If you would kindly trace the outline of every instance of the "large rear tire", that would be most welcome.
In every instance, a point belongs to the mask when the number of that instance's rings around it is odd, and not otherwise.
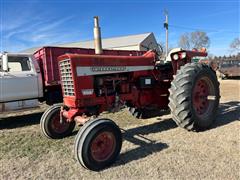
[[[103,169],[115,162],[120,152],[122,144],[122,137],[121,132],[118,126],[112,121],[108,119],[95,119],[89,121],[85,124],[83,126],[79,131],[76,137],[75,142],[75,146],[74,150],[75,156],[77,160],[82,166],[86,168],[94,171],[98,171]]]
[[[61,124],[60,121],[60,111],[61,105],[57,104],[50,107],[45,111],[41,118],[40,123],[40,127],[43,134],[47,137],[53,139],[60,139],[70,135],[75,127],[75,121],[70,122],[66,122],[63,118],[63,122]]]
[[[176,123],[179,126],[188,130],[194,130],[198,131],[200,130],[204,130],[210,127],[215,120],[219,104],[220,95],[219,94],[219,83],[217,79],[216,73],[209,67],[207,65],[194,63],[190,63],[181,67],[178,71],[174,79],[171,84],[171,88],[169,90],[170,94],[169,99],[169,107],[171,110],[172,118]]]

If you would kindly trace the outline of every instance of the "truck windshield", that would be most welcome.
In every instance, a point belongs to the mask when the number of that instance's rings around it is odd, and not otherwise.
[[[30,71],[31,69],[29,58],[30,57],[20,56],[8,56],[8,60],[9,72],[17,72],[26,71]]]

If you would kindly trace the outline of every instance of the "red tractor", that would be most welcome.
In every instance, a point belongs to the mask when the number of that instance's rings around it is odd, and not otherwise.
[[[123,106],[128,107],[130,112],[137,118],[146,118],[157,115],[153,112],[159,112],[170,108],[173,119],[177,125],[190,131],[195,131],[207,129],[214,121],[216,116],[220,98],[219,91],[219,84],[215,72],[208,66],[203,64],[191,63],[192,56],[207,56],[206,52],[188,51],[184,50],[171,54],[172,61],[167,63],[159,63],[157,54],[153,51],[149,51],[142,56],[123,56],[101,55],[66,54],[59,57],[59,66],[62,84],[63,100],[63,105],[55,105],[46,110],[41,119],[41,128],[46,137],[55,139],[58,138],[63,138],[72,133],[76,123],[82,125],[76,137],[75,144],[75,155],[80,164],[86,168],[91,170],[98,171],[112,164],[116,159],[120,152],[122,144],[122,138],[121,131],[117,125],[110,119],[98,119],[98,115],[104,111],[116,112]]]

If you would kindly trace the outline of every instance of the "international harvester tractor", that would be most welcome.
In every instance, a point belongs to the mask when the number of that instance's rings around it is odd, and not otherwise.
[[[214,121],[216,117],[220,97],[219,92],[219,84],[215,72],[209,66],[198,63],[191,63],[192,57],[199,56],[207,56],[206,52],[180,50],[176,52],[171,53],[171,61],[160,63],[156,51],[149,51],[141,56],[124,56],[102,55],[100,31],[98,24],[98,19],[96,16],[94,30],[96,55],[74,54],[66,54],[59,57],[59,68],[61,77],[63,97],[63,104],[59,105],[55,105],[46,110],[41,119],[41,129],[45,136],[55,139],[65,137],[72,133],[76,123],[82,126],[76,136],[74,150],[77,161],[83,166],[88,169],[96,171],[103,169],[113,163],[120,153],[122,142],[121,130],[112,120],[104,118],[98,118],[98,115],[104,111],[116,112],[123,107],[128,107],[129,111],[137,118],[145,118],[156,116],[156,112],[170,109],[172,118],[177,125],[190,131],[197,131],[209,128]]]

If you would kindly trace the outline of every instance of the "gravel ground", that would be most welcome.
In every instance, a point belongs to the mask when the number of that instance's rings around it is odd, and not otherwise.
[[[111,167],[100,172],[93,172],[84,169],[75,161],[73,156],[74,136],[77,132],[77,128],[72,136],[61,140],[49,140],[41,135],[39,127],[39,120],[42,113],[38,112],[29,115],[15,116],[18,114],[12,114],[13,117],[1,118],[0,123],[0,179],[139,179],[240,179],[240,125],[239,121],[240,113],[240,80],[225,80],[221,82],[221,103],[219,113],[215,123],[212,128],[206,131],[197,133],[189,132],[177,127],[168,114],[160,117],[144,120],[138,120],[130,116],[126,110],[113,114],[103,114],[102,116],[111,118],[117,122],[123,131],[124,141],[120,156],[116,163]]]

